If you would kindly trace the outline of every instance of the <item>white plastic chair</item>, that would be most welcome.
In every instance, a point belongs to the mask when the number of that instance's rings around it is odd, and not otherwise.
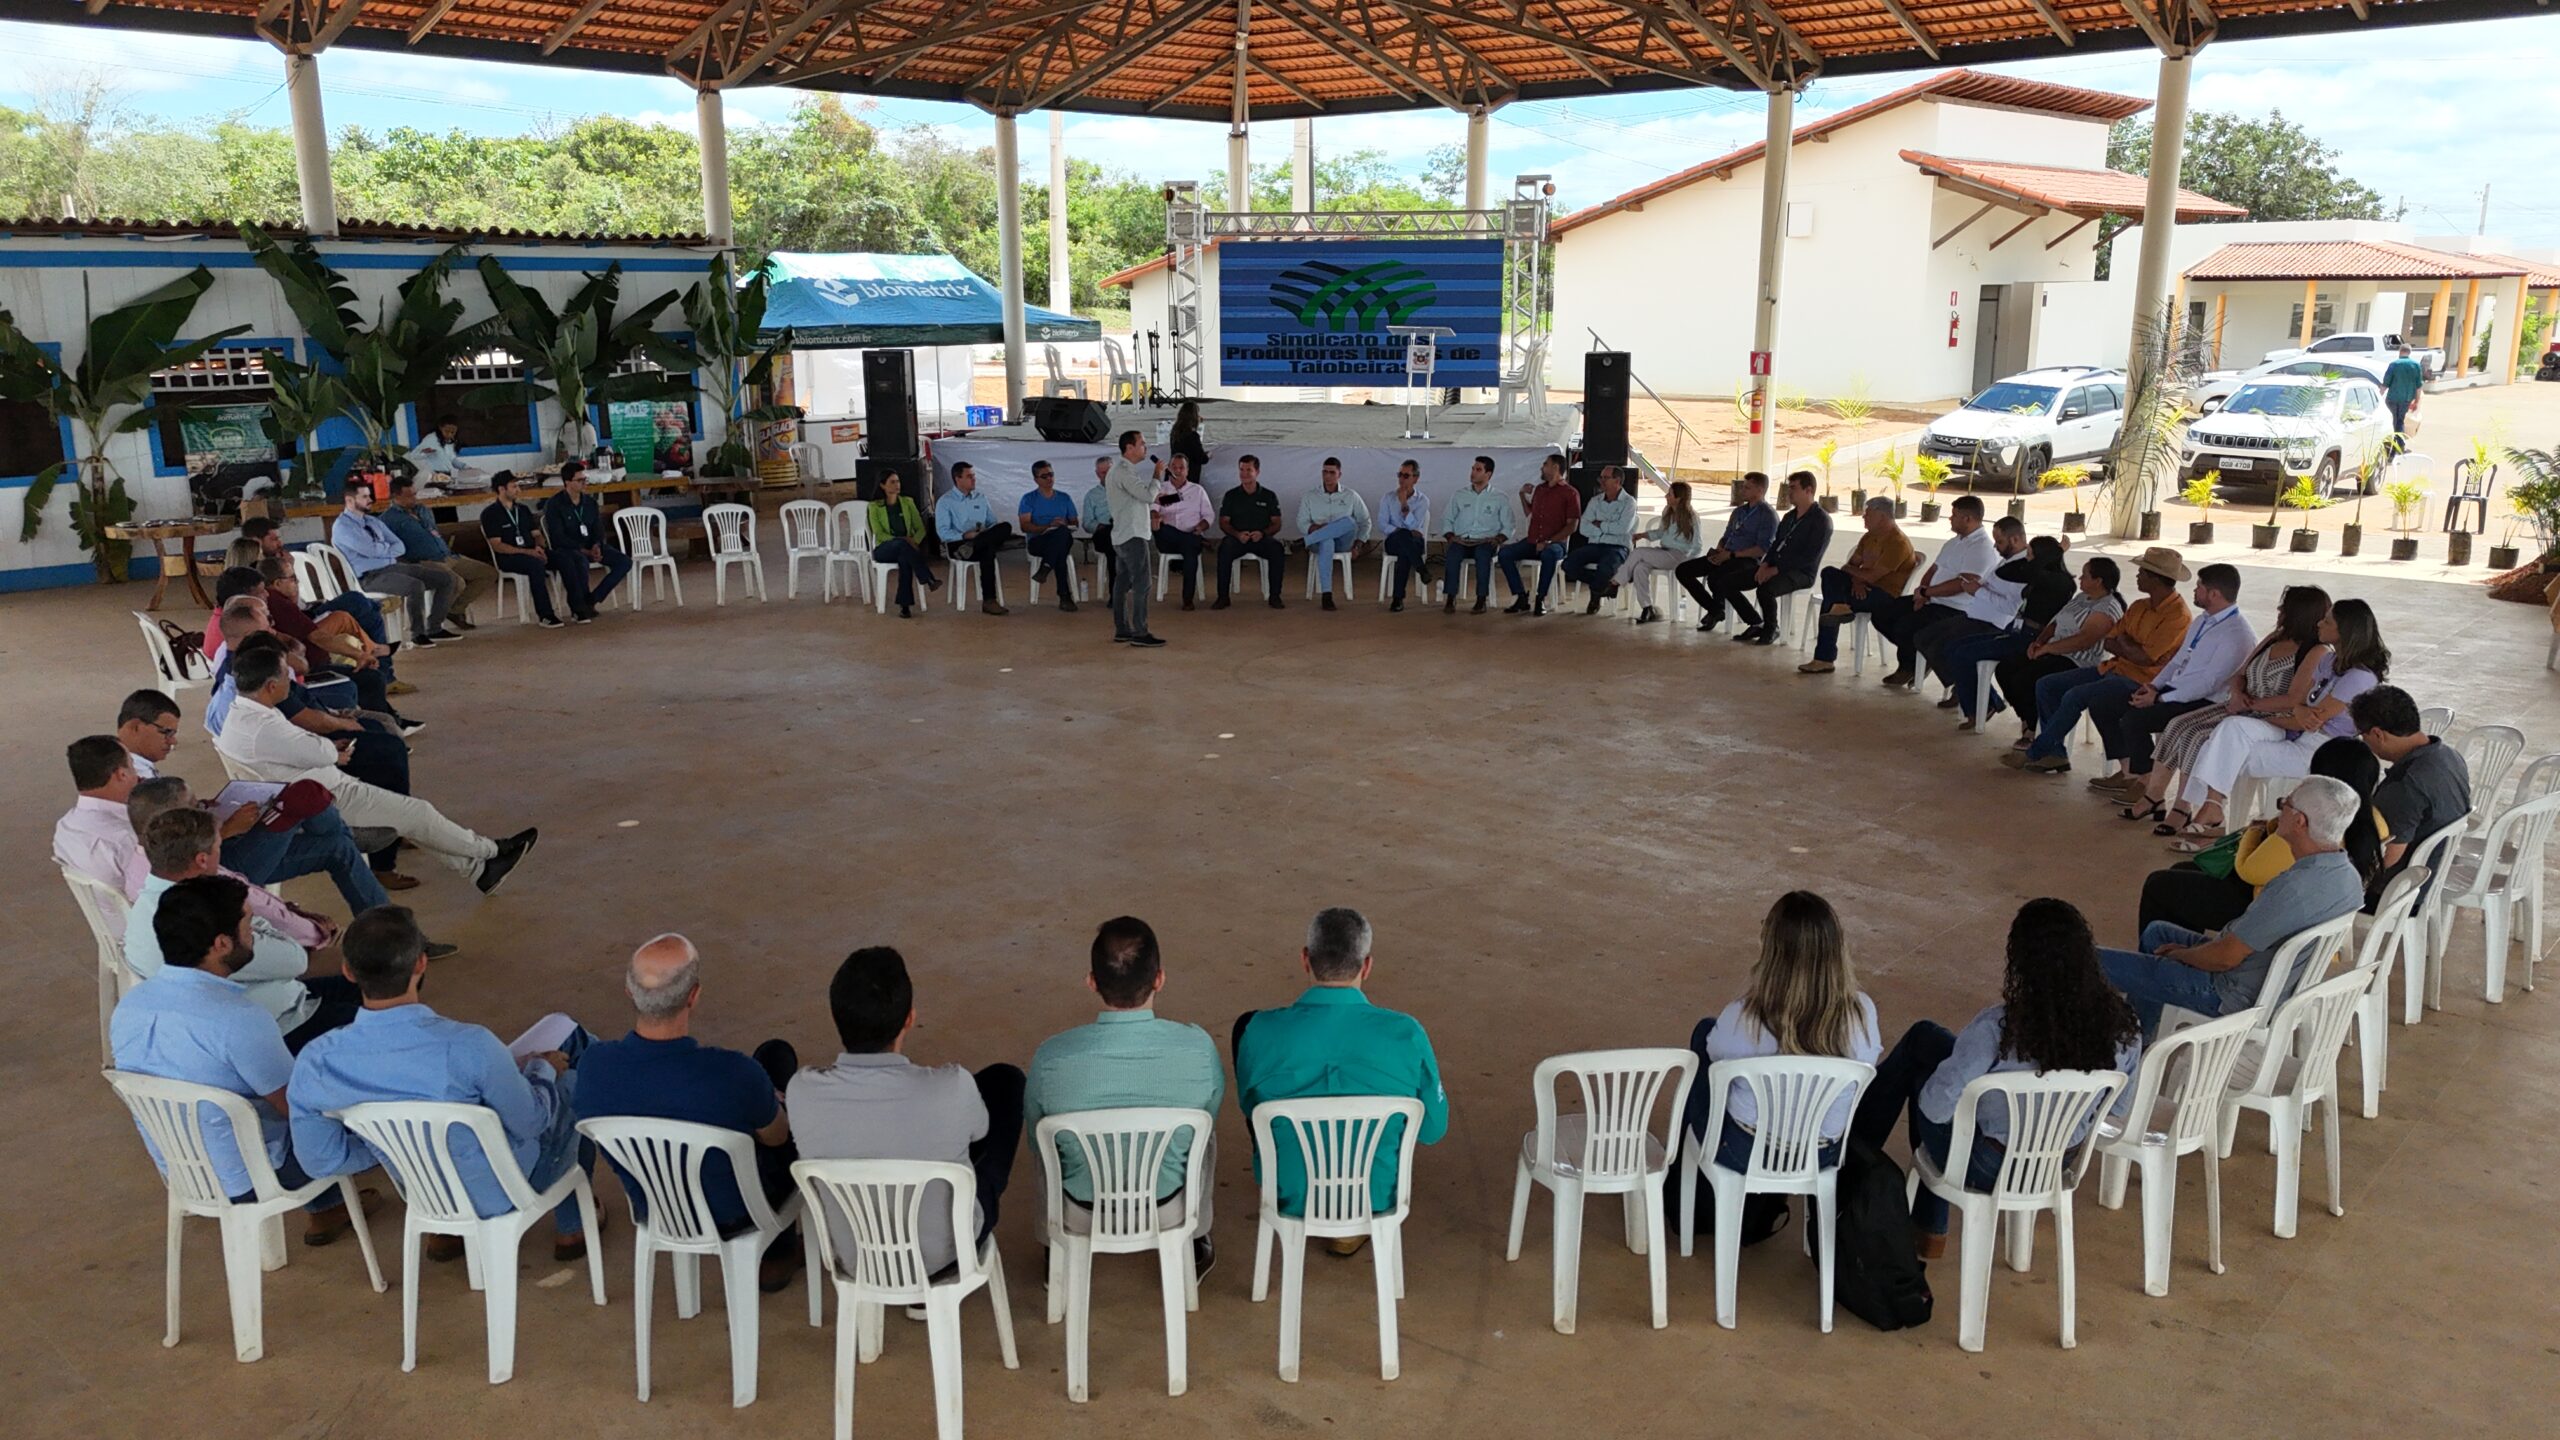
[[[1547,419],[1548,404],[1543,374],[1548,338],[1541,336],[1532,340],[1524,353],[1523,364],[1519,369],[1502,373],[1498,378],[1497,405],[1499,423],[1510,424],[1514,397],[1526,399],[1528,421],[1534,424],[1544,424]]]
[[[1154,600],[1161,602],[1167,597],[1173,567],[1180,557],[1168,551],[1157,549]],[[1204,579],[1208,565],[1216,563],[1214,550],[1205,550],[1196,558]]]
[[[818,568],[823,600],[828,598],[828,578],[831,549],[828,540],[830,522],[828,506],[816,500],[794,500],[783,505],[779,511],[786,547],[786,599],[796,599],[799,564],[812,563]]]
[[[1250,593],[1257,595],[1266,595],[1270,592],[1271,578],[1271,566],[1266,557],[1256,554],[1243,554],[1227,565],[1228,588],[1231,593],[1237,588],[1241,563],[1254,563],[1258,568],[1258,587]],[[1204,560],[1214,563],[1212,557],[1204,556]]]
[[[2424,872],[2435,878],[2403,933],[2401,976],[2403,999],[2402,1023],[2414,1025],[2422,1018],[2423,1009],[2440,1009],[2444,941],[2439,936],[2437,917],[2443,908],[2447,885],[2445,874],[2465,833],[2465,821],[2446,825],[2417,844],[2407,856],[2403,873]]]
[[[1201,1110],[1166,1107],[1133,1107],[1056,1114],[1042,1118],[1033,1141],[1044,1171],[1044,1233],[1048,1254],[1048,1322],[1067,1324],[1067,1398],[1081,1404],[1089,1398],[1091,1262],[1095,1254],[1154,1254],[1159,1265],[1164,1313],[1168,1396],[1187,1392],[1187,1314],[1198,1307],[1198,1285],[1192,1246],[1201,1233],[1201,1197],[1214,1180],[1204,1161],[1215,1118]],[[1093,1202],[1082,1207],[1064,1192],[1061,1148],[1073,1142],[1084,1162]],[[1159,1202],[1157,1192],[1163,1161],[1180,1145],[1186,1182],[1179,1197]]]
[[[2352,910],[2333,919],[2300,932],[2281,943],[2273,954],[2257,996],[2248,1011],[2258,1017],[2258,1032],[2262,1037],[2273,1013],[2285,998],[2325,979],[2336,962],[2352,942],[2357,912]],[[2213,1018],[2178,1006],[2164,1006],[2159,1032],[2162,1038]]]
[[[760,1316],[759,1266],[765,1250],[802,1218],[801,1198],[795,1191],[778,1205],[769,1205],[758,1178],[754,1138],[739,1131],[681,1121],[636,1117],[584,1119],[576,1126],[617,1164],[633,1206],[635,1339],[638,1399],[649,1400],[655,1259],[662,1252],[670,1255],[679,1319],[692,1319],[701,1310],[700,1263],[706,1255],[718,1260],[729,1324],[734,1408],[752,1405],[757,1393]],[[702,1176],[705,1160],[713,1154],[724,1155],[747,1216],[747,1227],[726,1236],[717,1228]],[[823,1326],[823,1301],[813,1227],[801,1227],[811,1328]]]
[[[978,593],[975,577],[981,566],[987,567],[994,599],[999,606],[1006,603],[999,556],[990,556],[981,562],[951,557],[947,546],[945,552],[948,578],[952,588],[952,603],[956,613],[967,613],[973,603],[970,597]]]
[[[843,570],[842,593],[860,603],[870,599],[871,573],[876,567],[871,557],[867,529],[867,507],[863,502],[845,501],[828,508],[826,528],[826,557],[822,572],[822,599],[830,603],[838,593],[838,572]]]
[[[1816,1252],[1820,1271],[1819,1314],[1822,1331],[1829,1333],[1833,1326],[1838,1153],[1826,1164],[1822,1157],[1824,1120],[1841,1103],[1854,1112],[1858,1096],[1875,1075],[1872,1064],[1842,1058],[1793,1055],[1717,1062],[1708,1068],[1709,1107],[1706,1135],[1684,1135],[1681,1180],[1682,1254],[1692,1253],[1697,1177],[1704,1173],[1713,1193],[1718,1324],[1735,1329],[1743,1209],[1749,1193],[1795,1194],[1813,1197],[1804,1232],[1808,1249]],[[1729,1171],[1718,1162],[1715,1146],[1722,1136],[1731,1089],[1736,1082],[1746,1086],[1758,1111],[1752,1146],[1743,1172]]]
[[[133,614],[146,640],[146,648],[152,671],[151,688],[164,690],[174,696],[188,689],[210,684],[210,670],[198,651],[183,657],[176,652],[158,621],[145,612],[128,612]]]
[[[1080,399],[1088,398],[1086,382],[1080,378],[1069,378],[1064,375],[1061,356],[1056,345],[1044,345],[1045,383],[1043,393],[1046,397],[1071,394]]]
[[[2495,801],[2503,782],[2527,743],[2522,730],[2506,725],[2481,725],[2467,732],[2455,746],[2465,764],[2474,805],[2468,832],[2475,835],[2484,833],[2495,811]]]
[[[523,1235],[573,1195],[581,1216],[594,1304],[606,1304],[601,1241],[594,1199],[586,1172],[574,1163],[546,1188],[535,1192],[512,1153],[497,1115],[487,1107],[443,1102],[365,1102],[331,1113],[373,1149],[407,1205],[403,1242],[403,1372],[415,1371],[422,1240],[429,1233],[461,1237],[473,1287],[485,1291],[490,1384],[503,1384],[513,1376],[517,1313],[518,1253]],[[480,1217],[451,1145],[456,1131],[468,1131],[512,1208],[493,1216]]]
[[[211,1087],[108,1068],[103,1072],[161,1159],[161,1175],[167,1190],[165,1347],[174,1347],[181,1339],[181,1260],[184,1221],[189,1217],[215,1219],[220,1229],[237,1361],[254,1362],[263,1357],[263,1272],[282,1268],[289,1260],[283,1216],[335,1187],[346,1206],[375,1293],[386,1289],[353,1176],[321,1178],[289,1191],[280,1184],[261,1141],[260,1123],[248,1099]],[[251,1183],[252,1199],[235,1203],[221,1182],[203,1126],[208,1106],[229,1122],[233,1144]]]
[[[553,572],[546,568],[539,577],[529,577],[518,572],[499,570],[496,577],[498,582],[493,618],[502,620],[507,612],[509,598],[513,599],[520,624],[531,624],[535,618],[531,586],[536,583],[543,585],[554,601],[554,613],[557,614],[561,597],[557,589]]]
[[[1019,1369],[1001,1255],[991,1236],[983,1246],[971,1242],[975,1232],[975,1175],[967,1166],[948,1162],[869,1160],[800,1160],[791,1167],[804,1201],[803,1214],[818,1240],[820,1257],[837,1298],[834,1415],[836,1440],[852,1440],[857,1361],[876,1360],[884,1342],[884,1307],[925,1306],[939,1440],[961,1440],[963,1417],[963,1375],[958,1310],[965,1297],[984,1286],[992,1304],[1004,1366]],[[920,1223],[929,1188],[937,1182],[948,1187],[951,1233],[959,1242],[953,1272],[937,1282],[924,1262]],[[851,1241],[849,1252],[838,1249],[839,1239]]]
[[[2174,1216],[2180,1157],[2200,1153],[2204,1161],[2209,1270],[2222,1274],[2220,1154],[2221,1114],[2231,1075],[2259,1018],[2255,1012],[2238,1012],[2162,1038],[2143,1055],[2133,1085],[2133,1100],[2125,1118],[2105,1117],[2099,1122],[2100,1204],[2106,1209],[2121,1209],[2129,1173],[2138,1165],[2141,1175],[2144,1291],[2156,1297],[2168,1294],[2174,1239]]]
[[[351,565],[340,551],[327,542],[312,542],[301,549],[286,552],[293,563],[307,603],[314,604],[327,601],[349,590],[358,590],[374,601],[385,612],[387,632],[398,633],[399,627],[391,625],[390,616],[396,613],[405,614],[406,597],[360,589]]]
[[[1055,567],[1057,574],[1061,576],[1071,598],[1081,603],[1088,598],[1079,568],[1074,559],[1074,551],[1071,543],[1067,560]],[[1030,577],[1027,603],[1037,607],[1042,601],[1043,584],[1038,577],[1040,565],[1035,556],[1027,563]],[[1101,564],[1097,556],[1097,592],[1101,589]]]
[[[866,528],[857,530],[853,538],[853,547],[869,570],[868,584],[876,614],[885,615],[886,608],[897,587],[898,565],[880,560],[873,555],[873,542]],[[929,610],[930,588],[918,582],[913,588],[914,606],[919,611]],[[867,513],[857,522],[867,527]]]
[[[1668,591],[1668,602],[1659,608],[1670,623],[1676,626],[1686,621],[1686,592],[1667,571],[1649,571],[1639,583],[1620,587],[1617,605],[1618,613],[1632,623],[1640,619],[1643,608],[1652,604],[1657,586]]]
[[[684,604],[678,566],[667,543],[664,513],[648,505],[636,504],[623,507],[613,517],[631,567],[624,593],[635,611],[643,608],[645,582],[654,574],[658,585],[658,599],[671,598],[680,609]]]
[[[732,502],[709,505],[702,511],[715,567],[715,604],[725,605],[726,576],[732,566],[742,569],[745,590],[761,602],[766,599],[762,565],[756,537],[757,519],[755,511],[748,506]]]
[[[2420,711],[2421,732],[2440,739],[2449,731],[2458,713],[2454,706],[2423,706]]]
[[[124,938],[128,921],[129,905],[122,893],[67,867],[60,870],[95,939],[99,1029],[103,1067],[112,1068],[114,1062],[111,1033],[111,1015],[119,1000],[140,982],[124,959]]]
[[[1541,1061],[1532,1075],[1537,1126],[1523,1137],[1517,1162],[1506,1261],[1519,1260],[1533,1183],[1550,1191],[1554,1200],[1553,1323],[1559,1334],[1575,1332],[1585,1196],[1619,1194],[1627,1246],[1648,1260],[1653,1329],[1667,1327],[1666,1221],[1662,1204],[1662,1181],[1671,1162],[1674,1134],[1695,1077],[1697,1056],[1685,1047],[1618,1049],[1561,1054]],[[1571,1075],[1581,1102],[1580,1114],[1557,1114],[1557,1080]],[[1671,1103],[1658,1137],[1651,1116],[1667,1085]]]
[[[2362,996],[2376,978],[2371,970],[2359,967],[2316,985],[2283,1004],[2274,1014],[2266,1046],[2244,1056],[2233,1074],[2222,1116],[2220,1146],[2224,1158],[2229,1156],[2242,1109],[2266,1113],[2277,1164],[2273,1229],[2280,1239],[2297,1234],[2302,1138],[2316,1105],[2323,1111],[2330,1213],[2343,1216],[2336,1066],[2338,1054]]]
[[[2356,968],[2373,970],[2375,979],[2358,1004],[2356,1035],[2361,1070],[2363,1118],[2375,1118],[2379,1112],[2379,1097],[2386,1084],[2389,1035],[2389,998],[2393,967],[2412,942],[2422,946],[2421,891],[2431,873],[2426,867],[2413,865],[2403,869],[2382,892],[2357,954]]]
[[[1125,400],[1135,403],[1141,379],[1130,365],[1125,353],[1116,339],[1106,338],[1101,342],[1105,364],[1108,388],[1104,398],[1107,403],[1118,404]]]
[[[1305,1244],[1309,1238],[1368,1237],[1375,1266],[1381,1377],[1393,1381],[1400,1373],[1397,1304],[1405,1292],[1401,1226],[1409,1214],[1415,1149],[1424,1111],[1420,1100],[1400,1097],[1355,1096],[1268,1101],[1254,1108],[1250,1120],[1261,1179],[1261,1203],[1252,1298],[1258,1304],[1267,1298],[1271,1256],[1276,1243],[1280,1252],[1281,1300],[1278,1371],[1282,1380],[1293,1383],[1299,1379]],[[1295,1141],[1306,1180],[1301,1215],[1282,1214],[1278,1198],[1278,1134],[1284,1125]],[[1391,1123],[1401,1118],[1394,1205],[1383,1213],[1372,1209],[1371,1179],[1377,1154]]]
[[[2463,846],[2448,866],[2434,906],[2434,954],[2442,956],[2457,909],[2479,911],[2484,925],[2484,998],[2491,1004],[2503,1003],[2510,948],[2519,931],[2525,939],[2523,989],[2533,990],[2535,966],[2542,948],[2543,870],[2556,816],[2560,816],[2560,791],[2513,803],[2490,823],[2476,851]]]
[[[1962,1091],[1955,1114],[1948,1156],[1954,1175],[1943,1174],[1925,1151],[1915,1156],[1908,1184],[1912,1196],[1924,1187],[1956,1208],[1962,1217],[1959,1345],[1974,1353],[1984,1349],[1993,1240],[2002,1217],[2009,1222],[2009,1266],[2021,1273],[2030,1267],[2035,1213],[2050,1210],[2056,1229],[2062,1349],[2076,1347],[2076,1285],[2072,1200],[2099,1135],[2093,1120],[2111,1106],[2128,1078],[2120,1071],[1993,1072],[1976,1078]],[[2009,1138],[1991,1190],[1979,1192],[1965,1188],[1981,1097],[1996,1092],[2005,1099]]]
[[[1337,572],[1335,591],[1346,600],[1356,595],[1356,566],[1353,552],[1357,541],[1336,548],[1333,555],[1333,565]],[[1306,598],[1313,599],[1317,594],[1318,568],[1316,553],[1310,548],[1306,553],[1304,592]]]

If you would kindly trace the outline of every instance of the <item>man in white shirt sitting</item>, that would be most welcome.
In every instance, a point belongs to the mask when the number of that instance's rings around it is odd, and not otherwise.
[[[1966,494],[1951,505],[1949,520],[1954,535],[1938,552],[1903,604],[1890,606],[1875,615],[1875,630],[1896,647],[1897,665],[1881,682],[1886,688],[1909,689],[1914,685],[1921,633],[1945,621],[1965,618],[1953,602],[1956,597],[1971,594],[1998,565],[1998,552],[1983,525],[1984,506],[1978,497]]]
[[[2026,551],[2027,537],[2023,522],[2005,516],[1988,527],[1995,559],[1980,575],[1964,577],[1957,592],[1947,597],[1944,605],[1955,614],[1920,629],[1912,641],[1929,665],[1931,673],[1950,684],[1954,682],[1945,658],[1949,646],[1961,639],[2000,632],[2015,623],[2025,589],[2024,581],[2001,579],[1998,572],[2004,563]],[[1940,708],[1956,708],[1952,694]]]
[[[215,746],[224,757],[263,780],[286,782],[310,777],[329,789],[348,825],[387,827],[452,868],[471,875],[483,895],[493,892],[537,841],[538,831],[530,827],[504,840],[491,840],[455,824],[422,799],[394,793],[352,778],[339,767],[351,750],[352,741],[335,742],[297,727],[275,708],[290,694],[290,678],[280,653],[254,648],[234,658],[231,670],[237,696]]]
[[[339,975],[305,975],[312,949],[334,942],[336,929],[317,917],[304,916],[304,940],[289,936],[255,914],[250,917],[251,951],[233,968],[233,978],[274,1020],[289,1052],[298,1053],[311,1038],[352,1021],[361,1001],[351,982]],[[125,939],[125,963],[145,981],[159,974],[166,962],[153,925],[163,897],[179,882],[221,874],[214,820],[207,812],[190,806],[162,811],[148,822],[141,849],[151,868],[131,906]]]

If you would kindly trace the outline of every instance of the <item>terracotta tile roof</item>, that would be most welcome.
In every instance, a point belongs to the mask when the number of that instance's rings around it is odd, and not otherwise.
[[[2471,258],[2503,265],[2510,265],[2523,272],[2530,288],[2560,288],[2560,262],[2536,260],[2488,252],[2471,252]]]
[[[1962,182],[1968,187],[2086,217],[2112,213],[2138,219],[2144,214],[2147,181],[2144,176],[2104,169],[2092,170],[1989,160],[1953,159],[1907,149],[1899,152],[1900,158],[1919,167],[1925,173]],[[2245,218],[2247,210],[2182,188],[2177,193],[2177,221]]]
[[[449,243],[466,242],[532,245],[648,246],[709,247],[713,243],[704,235],[688,233],[640,233],[618,234],[523,230],[504,227],[456,227],[349,218],[341,220],[339,239]],[[239,223],[227,220],[179,219],[25,217],[0,219],[0,236],[195,237],[238,239]],[[306,232],[300,225],[276,224],[261,227],[271,236],[283,240],[304,239]]]
[[[2031,112],[2084,118],[2111,124],[2147,110],[2150,103],[2139,98],[1968,70],[1954,70],[1823,117],[1793,130],[1792,143],[1800,144],[1901,106],[1926,99],[1966,102]],[[1569,231],[1623,210],[1640,209],[1646,201],[1709,178],[1724,176],[1760,158],[1766,143],[1755,142],[1559,219],[1550,226],[1551,237],[1560,238]]]
[[[2299,242],[2248,242],[2225,245],[2185,271],[2187,279],[2218,281],[2284,280],[2420,280],[2508,278],[2526,272],[2526,264],[2497,257],[2461,255],[2402,242],[2342,240]]]

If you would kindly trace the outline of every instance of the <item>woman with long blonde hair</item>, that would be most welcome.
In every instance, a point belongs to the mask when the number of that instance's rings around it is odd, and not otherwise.
[[[1588,611],[1596,612],[1600,601],[1614,597],[1621,588],[1633,586],[1642,607],[1638,623],[1650,623],[1661,618],[1651,600],[1653,575],[1670,572],[1699,553],[1702,543],[1688,483],[1676,480],[1667,488],[1665,506],[1653,527],[1642,534],[1608,587],[1594,594]]]
[[[1716,1163],[1737,1171],[1747,1168],[1757,1116],[1752,1092],[1740,1082],[1730,1086],[1722,1134],[1705,1135],[1713,1094],[1704,1081],[1705,1067],[1719,1061],[1782,1055],[1832,1056],[1874,1064],[1884,1053],[1874,1002],[1859,988],[1840,917],[1823,897],[1800,889],[1783,894],[1763,917],[1760,953],[1743,994],[1694,1028],[1689,1047],[1700,1057],[1701,1081],[1691,1091],[1684,1122],[1686,1132],[1716,1146]],[[1746,1244],[1774,1231],[1786,1215],[1783,1197],[1754,1196],[1746,1207],[1743,1238]],[[1824,1154],[1831,1157],[1848,1128],[1854,1108],[1845,1097],[1823,1118]]]

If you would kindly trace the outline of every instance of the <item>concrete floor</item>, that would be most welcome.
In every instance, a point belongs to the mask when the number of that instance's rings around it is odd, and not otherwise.
[[[981,1300],[965,1310],[968,1412],[978,1435],[1749,1433],[2438,1435],[2539,1433],[2560,1396],[2550,1209],[2560,1161],[2540,1142],[2560,1050],[2553,989],[2483,1004],[2477,927],[2456,931],[2443,1012],[2395,1034],[2384,1116],[2345,1122],[2346,1217],[2330,1217],[2309,1178],[2299,1239],[2270,1235],[2271,1162],[2247,1142],[2226,1171],[2227,1275],[2205,1270],[2200,1172],[2185,1169],[2171,1297],[2141,1294],[2137,1212],[2080,1207],[2079,1348],[2059,1350],[2050,1230],[2028,1275],[1995,1270],[1986,1354],[1955,1348],[1955,1269],[1935,1266],[1940,1319],[1914,1332],[1814,1328],[1813,1272],[1789,1238],[1745,1256],[1738,1331],[1714,1327],[1710,1260],[1672,1261],[1670,1329],[1644,1324],[1643,1271],[1598,1205],[1585,1241],[1579,1335],[1551,1330],[1546,1201],[1518,1264],[1500,1260],[1509,1189],[1536,1060],[1577,1047],[1675,1043],[1740,987],[1761,911],[1780,887],[1814,887],[1841,907],[1890,1034],[1922,1015],[1958,1024],[1995,994],[2006,917],[2027,896],[2068,896],[2121,938],[2158,847],[2062,783],[2011,775],[1942,713],[1863,681],[1798,679],[1793,655],[1601,620],[1318,610],[1291,609],[1160,615],[1170,649],[1141,656],[1105,644],[1102,615],[934,613],[913,625],[811,600],[712,608],[707,573],[688,573],[694,604],[553,634],[507,626],[413,662],[419,790],[483,830],[541,824],[543,846],[502,895],[485,901],[438,871],[412,896],[434,933],[467,947],[433,977],[439,1008],[508,1033],[551,1007],[621,1032],[620,962],[641,938],[681,928],[705,948],[704,1038],[743,1047],[778,1032],[815,1058],[833,1053],[822,989],[838,957],[867,942],[903,947],[920,985],[919,1059],[1022,1063],[1043,1036],[1090,1017],[1080,972],[1093,923],[1125,910],[1150,918],[1169,947],[1166,1014],[1211,1025],[1295,995],[1302,924],[1320,904],[1356,903],[1378,926],[1377,1000],[1419,1015],[1439,1045],[1455,1109],[1448,1139],[1419,1158],[1400,1381],[1379,1381],[1368,1263],[1312,1258],[1303,1384],[1274,1376],[1275,1306],[1248,1303],[1253,1206],[1241,1119],[1222,1115],[1221,1252],[1192,1328],[1191,1394],[1168,1401],[1152,1267],[1100,1266],[1091,1404],[1064,1401],[1062,1334],[1042,1324],[1035,1165],[1023,1160],[1001,1224],[1024,1368],[1001,1371]],[[95,1064],[89,937],[45,860],[49,824],[71,798],[58,755],[142,676],[126,592],[63,591],[0,600],[0,720],[19,742],[0,774],[9,891],[0,901],[0,1081],[14,1097],[0,1322],[13,1436],[735,1434],[719,1308],[680,1324],[661,1285],[654,1401],[633,1401],[628,1223],[607,1181],[609,1308],[529,1246],[517,1378],[486,1386],[481,1311],[457,1267],[426,1273],[420,1369],[399,1373],[400,1299],[365,1288],[353,1246],[303,1253],[266,1281],[268,1358],[234,1364],[212,1230],[190,1229],[183,1344],[161,1350],[161,1192]],[[2376,601],[2409,688],[2560,750],[2560,690],[2541,668],[2545,618],[2453,585],[2362,575],[2341,589]],[[832,1351],[795,1290],[765,1302],[759,1434],[826,1434]],[[863,1434],[924,1435],[932,1423],[922,1330],[893,1319],[889,1353],[860,1378]],[[191,714],[171,770],[209,783],[220,770]],[[2275,575],[2252,571],[2251,613],[2266,611]]]

